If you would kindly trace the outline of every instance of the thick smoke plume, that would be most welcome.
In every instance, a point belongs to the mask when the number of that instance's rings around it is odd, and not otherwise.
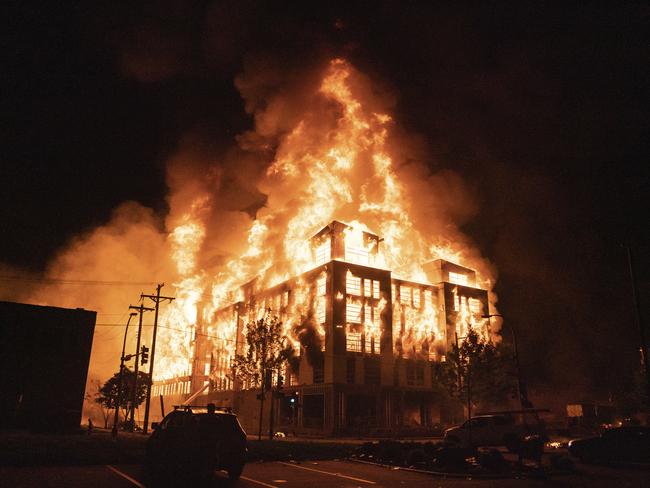
[[[442,257],[477,270],[481,285],[491,289],[495,279],[495,270],[459,228],[476,214],[477,207],[470,190],[457,174],[448,170],[432,173],[425,163],[427,156],[417,138],[400,132],[399,121],[391,118],[396,98],[339,58],[308,69],[282,70],[276,66],[251,61],[235,82],[255,123],[252,129],[237,136],[234,145],[218,157],[205,134],[187,134],[167,163],[167,175],[169,212],[164,218],[132,201],[121,205],[108,223],[74,239],[51,263],[45,276],[67,279],[146,283],[152,285],[43,286],[24,297],[27,302],[69,307],[82,307],[99,311],[89,377],[105,379],[117,369],[123,328],[115,326],[125,322],[129,304],[137,302],[140,292],[152,293],[155,283],[166,282],[165,293],[176,295],[176,301],[162,310],[156,365],[157,376],[180,374],[188,369],[192,326],[198,321],[209,321],[212,312],[232,297],[228,293],[257,275],[262,287],[296,275],[308,262],[308,238],[333,219],[356,223],[385,238],[386,265],[405,277],[424,278],[421,266],[425,261]],[[312,327],[299,317],[293,327],[303,339],[313,336]],[[148,342],[151,328],[146,326],[144,342]]]

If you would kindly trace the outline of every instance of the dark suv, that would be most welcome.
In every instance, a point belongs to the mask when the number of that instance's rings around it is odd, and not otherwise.
[[[163,480],[174,478],[187,480],[199,478],[203,479],[211,477],[215,470],[225,470],[231,479],[237,479],[242,473],[247,453],[246,436],[237,418],[229,408],[219,408],[211,404],[207,406],[177,406],[159,423],[152,423],[153,432],[146,444],[146,464],[152,479]]]

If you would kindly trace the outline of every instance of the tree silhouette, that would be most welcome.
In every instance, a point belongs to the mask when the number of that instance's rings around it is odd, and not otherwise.
[[[265,392],[273,389],[274,372],[280,373],[282,367],[293,353],[293,349],[288,345],[282,330],[282,324],[277,317],[271,317],[268,312],[264,317],[247,325],[246,336],[246,353],[242,355],[236,355],[233,370],[235,376],[244,382],[244,386],[250,388],[261,388],[258,397],[260,401],[259,426],[258,439],[261,440]],[[273,413],[271,413],[269,421],[272,431]],[[273,409],[273,402],[270,408]]]
[[[511,354],[503,345],[495,345],[491,342],[482,340],[474,330],[470,329],[466,337],[458,345],[454,344],[446,356],[446,360],[438,365],[436,369],[436,377],[439,383],[451,398],[466,404],[468,391],[467,385],[471,384],[471,404],[480,405],[487,408],[502,405],[514,394],[516,381]]]
[[[282,324],[277,317],[272,317],[267,314],[262,318],[247,325],[246,336],[246,354],[236,354],[234,364],[234,375],[250,388],[261,388],[263,391],[273,386],[264,381],[272,372],[279,370],[293,353],[292,348],[286,344],[285,338],[282,332]]]
[[[95,402],[108,409],[115,409],[118,392],[120,377],[119,371],[117,372],[99,388],[94,400]],[[124,367],[122,378],[121,396],[119,407],[125,411],[124,415],[126,416],[126,412],[133,398],[134,383],[135,375],[133,371],[126,367]],[[146,398],[146,386],[148,383],[149,374],[139,371],[138,376],[136,399],[136,407],[140,405]]]

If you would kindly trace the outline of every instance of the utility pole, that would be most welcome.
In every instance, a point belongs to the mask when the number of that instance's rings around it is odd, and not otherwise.
[[[135,357],[136,359],[134,369],[134,382],[132,395],[131,418],[130,428],[133,432],[135,424],[135,409],[137,398],[137,388],[139,368],[139,364],[138,357],[140,349],[143,315],[144,311],[153,311],[153,308],[144,307],[142,303],[138,306],[130,305],[129,309],[139,310],[139,323],[138,327],[136,351]]]
[[[134,312],[130,312],[127,322],[124,335],[122,353],[121,353],[119,373],[118,382],[118,387],[117,394],[115,402],[115,411],[114,422],[112,430],[112,436],[117,438],[118,430],[119,414],[119,410],[121,402],[122,384],[124,367],[125,355],[125,348],[129,325],[132,318],[138,314]]]
[[[641,315],[637,289],[636,277],[634,273],[633,258],[630,245],[625,245],[627,256],[630,279],[631,280],[632,296],[635,312],[635,320],[638,326],[640,339],[640,350],[645,374],[646,386],[646,393],[649,402],[650,400],[650,366],[648,354],[648,347],[646,339],[644,326]]]
[[[156,344],[159,310],[159,306],[161,302],[166,300],[173,301],[175,297],[169,297],[161,296],[160,292],[165,283],[161,283],[157,285],[156,295],[142,295],[142,298],[150,298],[155,304],[155,316],[150,359],[149,376],[147,385],[146,398],[144,423],[143,430],[143,434],[147,434],[148,429],[148,425],[150,405],[152,382],[154,367]]]

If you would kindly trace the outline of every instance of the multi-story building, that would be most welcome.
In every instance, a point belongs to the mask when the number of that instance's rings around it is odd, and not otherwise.
[[[476,287],[476,274],[473,270],[442,260],[435,260],[423,265],[427,281],[411,281],[399,278],[380,264],[379,247],[382,239],[368,232],[356,233],[352,240],[349,225],[334,220],[311,239],[316,265],[310,271],[261,291],[254,280],[239,290],[239,300],[217,311],[206,324],[198,324],[191,376],[156,383],[154,393],[168,397],[171,402],[178,402],[203,389],[196,401],[234,407],[245,427],[256,430],[259,420],[258,390],[248,389],[233,377],[231,366],[235,353],[244,353],[246,324],[266,313],[274,314],[283,322],[288,340],[293,342],[297,355],[284,372],[286,396],[275,400],[276,425],[282,430],[325,435],[417,430],[424,432],[441,419],[441,404],[434,387],[435,364],[443,360],[451,345],[471,327],[487,337],[489,324],[482,316],[487,313],[488,291]],[[221,339],[214,339],[214,330],[219,330]]]

